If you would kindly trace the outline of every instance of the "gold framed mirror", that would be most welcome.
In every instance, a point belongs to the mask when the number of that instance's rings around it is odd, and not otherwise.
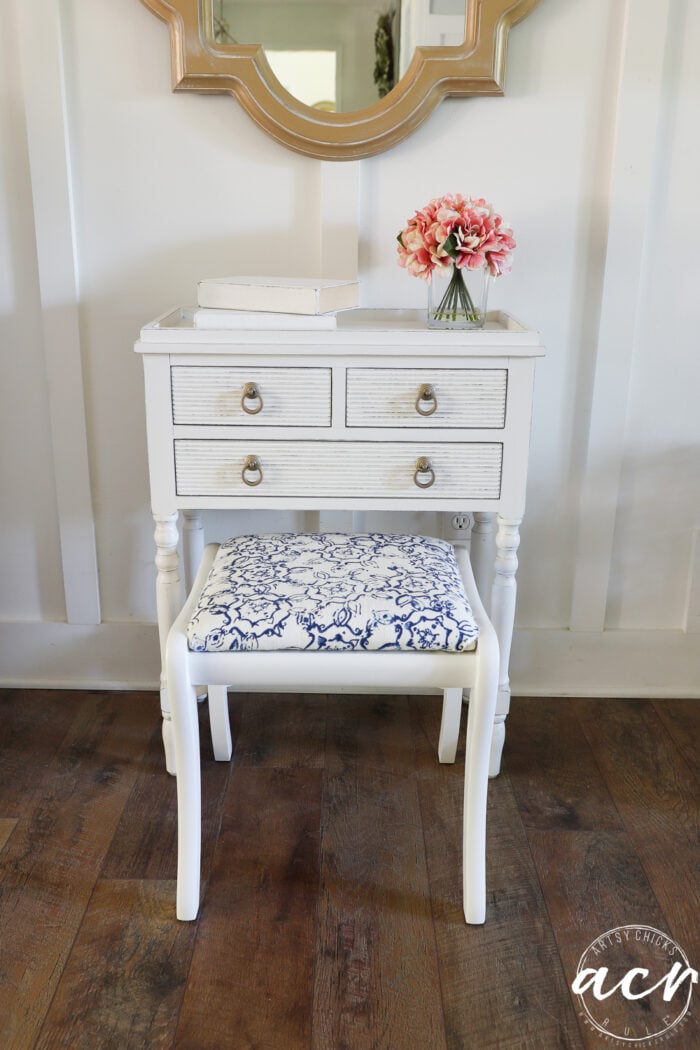
[[[374,0],[140,0],[169,26],[173,89],[233,94],[261,128],[286,147],[318,159],[351,160],[378,154],[403,140],[427,118],[444,96],[502,95],[508,30],[531,11],[540,0],[385,0],[381,12]]]

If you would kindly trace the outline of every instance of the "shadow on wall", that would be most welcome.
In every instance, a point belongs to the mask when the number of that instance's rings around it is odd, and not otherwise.
[[[693,531],[700,526],[700,485],[698,481],[699,445],[682,445],[655,454],[630,456],[623,464],[613,549],[606,624],[608,628],[678,629],[683,627],[686,600],[692,567],[691,561]],[[589,519],[596,513],[595,507],[584,510]]]

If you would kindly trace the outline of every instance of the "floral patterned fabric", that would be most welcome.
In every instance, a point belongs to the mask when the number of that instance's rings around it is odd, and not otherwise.
[[[355,650],[462,651],[474,648],[479,633],[464,590],[452,546],[441,540],[412,535],[356,534],[289,534],[239,536],[221,544],[187,631],[189,648],[195,651],[304,650]]]

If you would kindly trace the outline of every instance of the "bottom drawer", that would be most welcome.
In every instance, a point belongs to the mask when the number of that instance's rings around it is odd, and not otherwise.
[[[285,497],[314,496],[374,498],[380,497],[413,498],[422,492],[429,498],[481,499],[499,499],[501,483],[502,446],[500,442],[449,443],[425,442],[352,442],[325,441],[203,440],[180,439],[174,442],[177,495],[183,496],[276,496]]]

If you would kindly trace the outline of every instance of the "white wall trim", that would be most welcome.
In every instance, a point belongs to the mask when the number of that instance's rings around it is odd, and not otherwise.
[[[157,627],[152,624],[106,623],[95,625],[81,625],[43,621],[25,622],[0,622],[0,688],[130,689],[159,689],[160,675],[160,654]]]
[[[100,610],[95,530],[91,497],[78,313],[78,297],[69,154],[59,0],[37,0],[32,4],[16,3],[22,81],[26,107],[27,142],[34,208],[36,244],[49,405],[49,423],[52,442],[66,613],[69,623],[95,624],[100,622]]]
[[[687,633],[700,634],[700,529],[696,529],[693,534],[690,560],[689,565],[688,584],[683,625],[684,629]]]
[[[580,696],[622,698],[700,698],[697,638],[680,630],[612,630],[588,632],[576,632],[563,629],[527,629],[516,631],[511,656],[511,682],[514,695],[553,696]]]
[[[700,685],[697,674],[697,637],[680,631],[610,631],[589,633],[542,629],[515,631],[512,653],[511,680],[513,695],[679,698],[700,698]],[[0,688],[131,689],[158,690],[160,677],[158,636],[155,624],[107,623],[93,626],[43,622],[0,623]]]
[[[646,238],[657,159],[663,89],[665,46],[671,5],[669,0],[627,0],[611,182],[606,260],[586,458],[579,505],[579,520],[570,624],[572,630],[592,631],[604,629],[624,447],[627,405],[637,326],[640,320],[640,293],[643,281]]]
[[[319,208],[321,277],[357,280],[358,273],[359,219],[360,195],[360,161],[338,162],[320,161],[320,197]]]

